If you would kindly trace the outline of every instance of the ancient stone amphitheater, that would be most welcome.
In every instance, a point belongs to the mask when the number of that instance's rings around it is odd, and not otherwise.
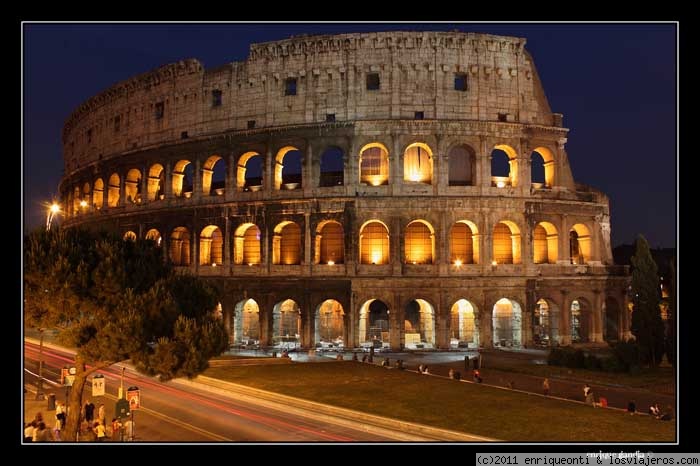
[[[220,308],[233,344],[299,347],[369,347],[399,349],[438,349],[583,343],[593,344],[629,335],[626,270],[611,261],[609,201],[603,193],[574,181],[565,148],[567,134],[562,115],[551,111],[531,56],[521,38],[454,32],[383,32],[301,37],[251,45],[248,59],[207,70],[197,59],[183,60],[121,82],[83,103],[67,120],[63,133],[65,172],[60,188],[66,226],[107,227],[128,239],[151,238],[177,268],[207,278],[220,293]]]

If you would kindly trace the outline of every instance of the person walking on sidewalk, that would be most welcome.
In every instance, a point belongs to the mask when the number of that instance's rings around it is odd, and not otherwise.
[[[548,396],[549,395],[550,387],[549,381],[547,377],[543,381],[542,387],[544,396]]]

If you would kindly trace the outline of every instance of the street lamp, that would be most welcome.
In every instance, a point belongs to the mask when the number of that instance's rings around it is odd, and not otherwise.
[[[46,222],[46,231],[50,231],[51,225],[53,218],[56,214],[60,212],[60,206],[55,202],[53,202],[49,208],[48,210]]]

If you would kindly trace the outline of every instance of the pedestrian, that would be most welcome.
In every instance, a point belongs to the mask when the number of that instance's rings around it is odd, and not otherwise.
[[[88,399],[85,404],[84,408],[85,412],[85,420],[91,425],[94,418],[94,411],[95,407],[93,403]]]
[[[512,380],[511,379],[508,383],[508,388],[512,390],[513,388],[514,390],[514,381]]]
[[[358,361],[358,357],[356,352],[353,352],[352,360],[354,361]]]
[[[588,400],[588,396],[591,391],[591,387],[586,383],[583,388],[584,398],[585,402],[586,401]]]
[[[636,412],[636,405],[635,400],[630,400],[628,403],[627,407],[627,411],[630,415],[634,415]]]
[[[473,378],[474,382],[478,383],[482,383],[482,378],[478,369],[474,369],[473,372]]]
[[[36,421],[32,421],[26,425],[24,432],[24,441],[27,442],[32,442],[33,440],[34,433],[36,426]]]
[[[50,429],[46,428],[44,421],[38,423],[38,426],[35,430],[33,438],[33,442],[49,442],[53,441],[53,437]]]
[[[103,427],[106,426],[106,416],[104,403],[99,405],[97,419]]]
[[[448,377],[451,379],[454,379],[454,375],[455,373],[454,369],[450,368],[448,373]]]
[[[119,419],[113,417],[111,425],[112,433],[112,441],[116,442],[121,441],[121,433],[122,425]]]
[[[542,385],[544,397],[549,395],[550,387],[548,378],[545,378]]]
[[[131,419],[127,419],[127,420],[124,424],[124,440],[130,442],[134,440],[133,436],[134,434],[134,430],[135,424]]]
[[[106,430],[104,425],[99,421],[95,421],[94,426],[94,431],[96,435],[98,443],[99,442],[103,442],[106,436]]]

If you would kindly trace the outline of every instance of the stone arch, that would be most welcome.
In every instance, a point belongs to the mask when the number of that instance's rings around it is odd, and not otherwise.
[[[507,220],[502,220],[496,224],[493,230],[493,259],[494,265],[501,264],[521,264],[521,243],[520,230],[515,222]]]
[[[188,160],[183,159],[178,161],[174,166],[172,176],[172,192],[175,197],[187,196],[187,192],[191,193],[193,189],[193,178],[192,176],[193,172],[192,163]]]
[[[253,299],[245,299],[237,303],[235,307],[234,322],[234,342],[241,345],[255,345],[259,344],[260,336],[260,309],[258,303]]]
[[[176,227],[171,234],[170,241],[170,249],[169,253],[171,262],[176,266],[190,266],[190,233],[188,229],[182,226],[180,227]]]
[[[390,240],[388,227],[382,222],[378,220],[368,220],[360,227],[360,248],[359,255],[361,264],[376,264],[374,265],[387,264],[390,262]]]
[[[165,195],[164,189],[165,185],[165,170],[161,164],[156,163],[149,167],[147,185],[147,199],[151,201],[163,199]]]
[[[511,146],[504,144],[496,144],[491,153],[492,186],[499,187],[503,187],[508,186],[517,187],[518,183],[518,169],[517,152]],[[508,173],[506,176],[501,170],[500,163],[503,159],[503,154],[507,155],[508,169]],[[494,176],[494,169],[497,174]]]
[[[322,153],[320,159],[320,168],[319,187],[328,187],[344,185],[344,153],[342,149],[336,146],[328,146]]]
[[[344,263],[344,231],[342,226],[339,222],[332,220],[327,220],[320,223],[316,229],[315,244],[315,254],[314,263],[319,264],[340,264]]]
[[[291,299],[286,299],[276,304],[273,308],[273,331],[272,336],[273,346],[286,349],[293,349],[300,346],[301,326],[301,311],[297,302]]]
[[[550,188],[554,185],[555,175],[555,162],[553,152],[546,147],[541,146],[536,148],[535,148],[531,154],[531,178],[533,181],[537,178],[542,187]],[[535,161],[537,158],[541,158],[541,171],[535,169]],[[538,176],[536,177],[536,170]]]
[[[385,346],[389,347],[391,332],[390,320],[389,318],[390,312],[389,307],[384,301],[377,299],[369,299],[363,303],[360,309],[358,323],[358,334],[360,346],[369,346],[376,345],[375,347],[380,348]]]
[[[73,189],[73,213],[77,215],[80,211],[81,193],[81,189],[79,185],[75,185]]]
[[[544,221],[538,223],[533,231],[533,260],[535,264],[556,264],[558,257],[558,233],[556,227],[551,223]]]
[[[592,240],[589,228],[582,223],[577,223],[571,227],[569,232],[570,246],[570,258],[572,264],[587,264],[591,259],[591,255],[592,249],[591,244]]]
[[[604,337],[606,341],[616,341],[620,339],[621,317],[622,315],[620,306],[617,300],[611,296],[605,298],[605,325],[604,329],[605,333]]]
[[[131,168],[127,173],[125,181],[125,198],[127,202],[136,203],[141,202],[141,186],[142,174],[139,169]]]
[[[450,262],[459,266],[463,264],[480,264],[480,256],[479,235],[477,226],[472,222],[468,220],[459,220],[452,225],[450,232]]]
[[[250,223],[244,223],[235,230],[234,237],[234,264],[240,265],[245,264],[250,266],[261,264],[261,232],[257,225]]]
[[[433,152],[427,144],[420,142],[415,142],[406,147],[403,154],[404,164],[404,181],[428,184],[432,184],[433,172]]]
[[[301,230],[298,224],[292,221],[283,221],[276,226],[274,230],[273,241],[273,264],[297,265],[301,263]]]
[[[408,349],[414,349],[435,348],[435,323],[436,317],[434,308],[428,301],[418,298],[410,301],[404,307],[404,320],[403,324],[404,338],[404,346]]]
[[[405,263],[410,264],[433,264],[435,256],[435,234],[434,229],[430,223],[421,219],[411,221],[407,226],[405,234]]]
[[[89,182],[85,182],[83,185],[82,194],[82,198],[81,203],[84,202],[84,206],[87,207],[91,205],[90,201],[91,195],[91,186]]]
[[[532,336],[534,345],[547,346],[551,346],[553,342],[560,343],[559,326],[561,315],[559,307],[553,299],[540,297],[535,304],[532,316]]]
[[[571,343],[586,343],[590,341],[589,337],[593,327],[592,319],[593,315],[593,309],[589,300],[582,297],[578,297],[572,301],[570,307],[570,327]]]
[[[206,196],[209,195],[223,195],[225,190],[226,170],[226,162],[220,155],[211,155],[204,163],[202,169],[202,194]]]
[[[315,310],[315,323],[314,342],[316,346],[323,346],[344,347],[344,336],[345,334],[344,321],[345,312],[341,304],[337,301],[333,299],[329,299],[322,302]]]
[[[472,147],[466,144],[463,144],[452,147],[448,153],[448,182],[449,186],[473,186],[477,184],[476,167],[476,153]]]
[[[475,348],[479,346],[479,326],[478,312],[476,306],[470,301],[464,298],[460,298],[452,306],[450,312],[450,348]]]
[[[264,161],[262,156],[258,152],[250,151],[241,155],[238,160],[237,169],[237,189],[244,191],[258,191],[262,189],[263,185],[263,179]]]
[[[160,233],[157,229],[153,228],[153,229],[148,230],[145,236],[145,239],[153,241],[157,247],[160,247],[162,242],[162,238]]]
[[[495,346],[513,346],[518,347],[521,345],[522,327],[522,313],[520,305],[517,301],[506,298],[501,298],[494,305],[492,316],[493,340]]]
[[[118,206],[120,198],[120,187],[121,181],[119,175],[113,172],[109,179],[108,184],[108,190],[107,197],[108,207],[114,207]]]
[[[363,146],[360,151],[360,159],[359,163],[360,173],[360,182],[366,184],[373,186],[387,185],[389,181],[389,152],[385,146],[378,142],[372,142]]]
[[[102,178],[97,178],[94,183],[93,188],[93,196],[92,205],[94,209],[99,210],[102,208],[104,201],[104,183]]]
[[[136,233],[130,230],[128,232],[127,230],[123,236],[123,240],[126,241],[130,241],[134,242],[137,240],[137,236]]]
[[[302,189],[303,156],[300,150],[293,146],[286,146],[279,149],[275,158],[274,181],[275,189],[279,190],[283,188],[290,190],[298,189]],[[286,169],[285,168],[285,158],[289,156]]]
[[[199,264],[203,266],[219,266],[223,265],[223,236],[220,228],[215,225],[209,225],[204,227],[200,235],[200,243],[199,253],[200,259]]]

